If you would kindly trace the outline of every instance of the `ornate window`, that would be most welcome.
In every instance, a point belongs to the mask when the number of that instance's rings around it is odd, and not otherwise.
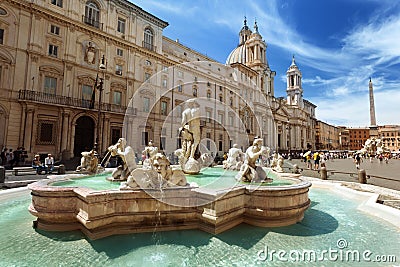
[[[53,77],[51,77],[45,76],[44,83],[44,93],[52,95],[56,95],[57,81],[57,79]]]
[[[221,113],[218,114],[218,119],[219,121],[218,122],[223,125],[225,124],[224,119],[224,115]]]
[[[121,18],[118,18],[117,31],[124,34],[125,32],[125,20]]]
[[[119,48],[118,47],[116,51],[117,55],[118,56],[122,57],[123,55],[123,50]]]
[[[122,66],[117,64],[116,66],[116,70],[115,68],[116,72],[114,72],[118,75],[122,75],[123,67]]]
[[[146,97],[143,97],[143,112],[149,112],[150,110],[150,98]]]
[[[166,101],[162,101],[161,104],[161,114],[166,116],[167,114],[167,110],[168,112],[167,108],[168,104]]]
[[[233,116],[229,116],[229,124],[230,126],[234,126],[234,117]]]
[[[60,33],[60,27],[59,27],[55,25],[51,25],[50,27],[50,31],[52,34],[59,35]]]
[[[153,45],[154,47],[154,36],[153,32],[150,28],[146,28],[144,31],[144,36],[143,47],[149,50],[154,50]]]
[[[178,118],[182,117],[182,107],[183,106],[180,105],[176,106],[176,117],[178,117]]]
[[[48,53],[49,56],[57,57],[58,55],[58,46],[51,44],[49,44]]]
[[[88,108],[91,107],[91,104],[94,105],[91,102],[92,98],[94,95],[93,86],[91,85],[82,85],[82,107]]]
[[[122,92],[118,91],[114,91],[113,94],[113,104],[117,105],[121,105],[122,101]]]
[[[211,122],[211,117],[212,119],[211,112],[212,111],[207,110],[206,113],[207,122]]]
[[[38,131],[37,140],[37,144],[41,144],[50,145],[55,144],[55,137],[56,123],[53,121],[48,121],[40,120],[38,124]]]
[[[87,1],[86,4],[85,9],[85,13],[84,22],[87,24],[97,28],[100,28],[100,21],[99,23],[100,15],[100,10],[96,3],[92,1]]]
[[[63,0],[51,0],[51,4],[55,5],[59,7],[63,7]]]

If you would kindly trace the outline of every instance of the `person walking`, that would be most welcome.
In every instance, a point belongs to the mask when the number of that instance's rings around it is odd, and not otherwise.
[[[313,154],[314,166],[314,170],[318,170],[319,166],[320,158],[319,152],[317,151]]]
[[[354,160],[356,165],[357,170],[358,169],[360,168],[361,158],[360,154],[358,152],[355,156]]]
[[[1,152],[1,156],[0,154],[1,160],[1,165],[5,166],[7,163],[7,159],[6,155],[8,152],[8,150],[5,146]]]

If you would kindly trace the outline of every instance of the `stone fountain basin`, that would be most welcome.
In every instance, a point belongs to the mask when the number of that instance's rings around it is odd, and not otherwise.
[[[61,231],[80,230],[91,239],[97,239],[112,235],[146,232],[188,229],[199,229],[210,233],[217,234],[232,228],[242,223],[263,227],[274,227],[285,226],[297,223],[303,219],[305,210],[310,206],[308,194],[311,183],[297,178],[285,176],[285,179],[293,180],[293,185],[273,186],[239,185],[232,188],[215,190],[210,188],[190,187],[178,187],[165,189],[161,191],[152,189],[120,190],[96,190],[83,187],[69,187],[51,186],[61,178],[54,178],[39,181],[29,185],[32,197],[32,202],[29,208],[30,213],[38,218],[34,224],[38,229],[53,231]]]

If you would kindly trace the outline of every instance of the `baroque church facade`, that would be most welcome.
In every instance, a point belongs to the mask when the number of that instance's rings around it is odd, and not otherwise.
[[[25,147],[30,157],[35,153],[53,153],[59,160],[79,157],[81,152],[92,148],[96,141],[99,151],[104,151],[121,137],[126,137],[134,150],[139,153],[150,140],[164,151],[170,153],[179,147],[180,139],[178,133],[186,100],[194,98],[200,104],[202,147],[220,156],[236,143],[245,150],[256,136],[262,137],[265,144],[274,150],[287,151],[298,151],[315,147],[315,105],[303,98],[302,75],[293,58],[287,73],[287,98],[274,96],[274,80],[276,73],[270,69],[266,55],[267,44],[262,40],[256,22],[252,31],[246,21],[239,34],[239,44],[228,57],[224,65],[163,35],[163,30],[169,24],[130,2],[123,0],[32,0],[6,0],[0,3],[0,126],[0,146],[10,148]]]

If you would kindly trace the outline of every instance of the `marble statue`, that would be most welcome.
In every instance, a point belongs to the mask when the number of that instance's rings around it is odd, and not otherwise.
[[[224,169],[235,170],[240,170],[240,169],[243,164],[243,158],[244,154],[237,144],[234,144],[232,148],[230,148],[228,152],[227,158],[224,162],[223,160],[223,167]]]
[[[200,132],[200,115],[199,104],[193,99],[191,99],[186,102],[188,107],[183,111],[182,116],[182,126],[178,129],[182,140],[181,142],[182,148],[174,152],[176,156],[178,156],[180,166],[185,173],[192,174],[196,174],[200,172],[201,167],[201,163],[197,159],[199,158],[198,151],[198,147],[201,139]]]
[[[140,188],[144,189],[148,188],[157,189],[161,189],[169,187],[186,186],[188,185],[186,178],[182,170],[175,170],[171,168],[170,163],[167,157],[161,153],[157,153],[151,157],[151,163],[152,169],[135,169],[128,178],[126,182],[121,183],[120,189],[136,189]]]
[[[283,170],[284,158],[278,153],[274,153],[272,157],[271,167],[274,171],[279,172],[283,172]]]
[[[142,168],[145,169],[150,169],[152,168],[151,163],[151,158],[158,153],[158,148],[154,146],[153,145],[152,140],[150,140],[148,144],[145,148],[142,153],[146,156],[145,161],[144,159]]]
[[[98,169],[98,160],[97,153],[96,151],[92,149],[91,151],[87,152],[81,152],[82,158],[81,156],[81,161],[80,166],[77,167],[76,172],[88,173],[90,174],[97,173]]]
[[[391,150],[384,146],[381,139],[379,138],[372,137],[372,138],[367,139],[363,147],[359,152],[363,154],[375,155],[379,155],[381,154],[391,152],[389,151]]]
[[[263,141],[260,137],[255,137],[252,145],[246,150],[245,157],[245,161],[236,177],[239,181],[239,179],[244,182],[269,182],[273,179],[269,179],[266,174],[262,167],[256,165],[257,161],[261,155],[266,153],[267,147],[262,145]]]
[[[121,157],[122,161],[122,165],[117,166],[117,168],[113,171],[112,176],[112,180],[127,180],[127,179],[132,171],[137,168],[135,158],[135,154],[133,150],[130,146],[126,146],[126,139],[124,138],[120,138],[116,144],[109,147],[108,146],[108,150],[111,154],[111,156],[117,156]]]

